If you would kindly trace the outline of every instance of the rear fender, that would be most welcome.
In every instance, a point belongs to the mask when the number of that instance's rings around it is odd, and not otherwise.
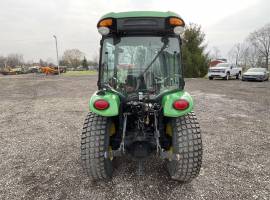
[[[193,105],[194,103],[192,98],[190,94],[184,91],[179,91],[177,92],[171,93],[164,96],[163,95],[162,102],[163,112],[164,116],[169,117],[179,117],[184,115],[192,111],[193,109]],[[187,109],[180,111],[181,110],[177,110],[173,107],[173,103],[177,100],[180,100],[178,99],[183,99],[189,102],[189,106]]]
[[[90,99],[89,103],[89,107],[90,111],[91,111],[99,115],[107,117],[116,116],[120,113],[119,112],[120,99],[118,95],[105,91],[104,90],[103,94],[98,94],[98,92],[95,92]],[[94,107],[94,102],[100,99],[105,100],[109,103],[109,107],[107,109],[103,110],[99,110]]]

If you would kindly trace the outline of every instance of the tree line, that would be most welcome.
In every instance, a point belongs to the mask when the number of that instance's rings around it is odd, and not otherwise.
[[[208,70],[209,62],[214,58],[221,58],[220,51],[217,47],[213,47],[210,52],[207,50],[207,46],[205,43],[205,35],[202,31],[200,26],[195,24],[191,24],[186,27],[184,34],[182,36],[182,60],[184,72],[184,77],[201,77],[205,76]],[[228,53],[228,60],[235,64],[244,68],[257,67],[262,67],[270,69],[269,61],[270,53],[270,24],[266,24],[266,25],[248,34],[247,38],[243,42],[235,44],[233,46]]]
[[[24,57],[22,54],[14,53],[13,53],[6,56],[1,56],[0,54],[0,68],[10,67],[11,68],[19,67],[24,66],[34,66],[38,65],[42,67],[47,66],[57,66],[53,63],[54,62],[49,59],[46,61],[42,59],[39,60],[39,62],[27,61],[27,63],[24,59]]]
[[[87,60],[85,54],[78,49],[69,49],[64,51],[63,56],[60,58],[59,63],[60,66],[65,66],[68,68],[72,68],[76,69],[80,67],[87,70],[90,66],[93,69],[97,69],[98,63],[98,57],[96,56],[91,60]],[[37,65],[42,67],[49,66],[57,66],[51,59],[47,59],[47,60],[40,59],[39,62],[28,61],[24,61],[24,58],[22,54],[15,53],[5,56],[1,56],[0,54],[0,68],[10,67],[12,68],[24,66],[35,66]]]
[[[182,39],[182,66],[185,77],[202,77],[206,75],[211,58],[220,56],[220,52],[218,48],[214,47],[212,50],[212,54],[207,50],[207,46],[205,42],[205,35],[201,28],[201,26],[196,24],[191,24],[186,26],[185,30],[181,37]],[[269,68],[270,44],[270,24],[268,24],[250,33],[246,39],[241,43],[236,43],[228,53],[228,58],[237,65],[244,67],[255,67],[257,66]],[[88,65],[95,69],[98,69],[98,54],[91,60],[87,60],[84,53],[77,49],[69,49],[64,51],[63,55],[59,62],[61,66],[65,66],[69,68],[79,68],[88,69]],[[28,64],[23,61],[23,55],[19,54],[11,54],[6,57],[0,55],[0,67],[7,66],[13,67]],[[55,65],[51,62],[47,62],[40,59],[38,64],[41,66],[46,66]]]
[[[5,57],[0,55],[0,68],[7,66],[12,67],[21,66],[26,63],[24,63],[23,55],[21,54],[9,54],[9,55]]]
[[[205,40],[205,35],[202,31],[200,26],[196,24],[191,24],[187,26],[182,36],[182,63],[184,75],[186,77],[204,77],[206,74],[208,70],[208,64],[210,60],[209,55],[206,51],[206,44],[204,44]]]
[[[86,59],[85,54],[78,49],[71,49],[64,51],[62,58],[59,62],[61,66],[66,66],[69,68],[75,68],[81,67],[84,69],[88,69],[88,67],[91,67],[93,69],[97,69],[98,67],[98,58],[97,54],[92,60],[87,60],[87,57]]]
[[[202,44],[204,43],[205,35],[201,30],[201,26],[194,24],[190,24],[186,29],[182,37],[183,39],[182,41],[183,45],[182,52],[183,62],[182,66],[184,70],[185,77],[203,77],[207,73],[208,67],[208,62],[209,60],[208,55],[209,54],[205,53],[206,46]],[[59,61],[60,66],[65,66],[71,68],[78,69],[76,68],[88,69],[88,66],[92,66],[90,67],[96,69],[98,68],[98,54],[91,60],[87,60],[84,53],[78,49],[69,49],[64,51],[63,55]],[[25,65],[53,66],[56,66],[51,62],[40,59],[38,63],[26,63],[23,59],[23,55],[19,54],[11,54],[6,57],[0,56],[0,67],[8,66],[13,67]]]
[[[235,64],[246,67],[262,67],[267,68],[270,70],[269,62],[270,50],[270,24],[268,24],[250,33],[247,37],[243,42],[234,44],[230,51],[228,52],[228,56],[230,60],[232,60]]]

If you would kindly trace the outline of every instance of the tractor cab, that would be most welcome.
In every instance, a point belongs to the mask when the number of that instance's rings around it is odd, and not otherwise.
[[[180,35],[184,30],[185,23],[180,16],[172,12],[160,12],[140,11],[136,12],[108,13],[101,18],[97,25],[98,31],[102,35],[100,53],[98,85],[98,90],[92,96],[89,102],[90,111],[85,121],[82,135],[81,150],[83,166],[90,178],[95,179],[111,178],[112,174],[112,163],[115,157],[126,155],[138,162],[138,174],[142,175],[143,161],[152,155],[167,161],[167,169],[172,178],[183,182],[187,182],[196,177],[200,171],[202,152],[201,139],[199,125],[195,115],[192,111],[193,107],[192,97],[184,89],[184,81],[181,60],[181,39]]]
[[[169,12],[159,16],[159,12],[128,12],[119,14],[110,13],[102,17],[97,25],[99,33],[102,35],[101,44],[99,76],[98,85],[100,89],[108,87],[120,93],[128,99],[131,95],[133,98],[140,97],[150,99],[154,99],[164,93],[172,90],[183,89],[184,84],[181,63],[181,39],[179,35],[184,30],[184,22],[177,14]]]

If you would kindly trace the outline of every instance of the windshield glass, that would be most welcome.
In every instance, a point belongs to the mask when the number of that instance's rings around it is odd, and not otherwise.
[[[226,67],[226,68],[230,66],[228,63],[220,63],[215,66],[217,67]]]
[[[263,68],[252,68],[248,69],[248,72],[265,72],[265,69]]]
[[[176,89],[179,88],[179,82],[182,78],[182,74],[180,64],[180,46],[178,38],[174,37],[165,38],[163,37],[123,37],[119,39],[108,38],[104,40],[102,49],[101,72],[100,80],[102,84],[105,84],[124,94],[142,91],[158,94],[166,90]]]

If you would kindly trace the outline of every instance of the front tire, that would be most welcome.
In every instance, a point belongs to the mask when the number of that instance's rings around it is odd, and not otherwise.
[[[213,77],[209,77],[209,80],[213,80]]]
[[[173,153],[180,156],[180,160],[173,160],[167,162],[167,169],[172,179],[183,182],[189,182],[199,175],[200,170],[202,162],[202,142],[200,128],[195,114],[192,112],[185,115],[171,120],[172,132],[172,145]]]
[[[230,76],[230,73],[226,73],[226,76],[224,78],[225,80],[229,80]]]
[[[87,174],[91,180],[110,179],[112,176],[112,159],[108,158],[105,158],[105,153],[110,151],[109,141],[110,137],[109,132],[110,123],[111,123],[110,119],[96,114],[91,112],[86,117],[82,133],[81,140],[81,154],[82,166],[84,170]]]

